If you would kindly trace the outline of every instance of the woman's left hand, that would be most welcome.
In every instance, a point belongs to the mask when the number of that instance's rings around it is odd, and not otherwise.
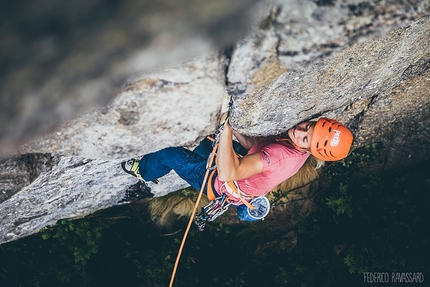
[[[229,112],[225,112],[221,115],[220,120],[220,125],[226,125],[226,124],[228,121],[229,116]]]

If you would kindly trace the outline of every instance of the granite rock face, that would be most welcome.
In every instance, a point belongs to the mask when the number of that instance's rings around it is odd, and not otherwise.
[[[428,127],[429,92],[428,70],[429,64],[428,17],[420,18],[429,14],[430,1],[279,1],[251,36],[238,43],[232,54],[227,77],[227,90],[235,101],[232,125],[244,134],[253,135],[264,135],[281,133],[300,121],[321,116],[332,117],[346,123],[356,131],[354,145],[358,147],[372,143],[380,143],[386,149],[380,166],[386,168],[406,164],[411,164],[421,160],[423,154],[427,154],[429,138],[427,132],[410,132]],[[408,140],[415,148],[404,147]],[[391,136],[396,130],[398,137]]]
[[[430,44],[429,40],[430,32],[429,17],[424,17],[416,22],[402,29],[397,30],[375,40],[358,44],[318,63],[302,72],[290,71],[283,73],[273,82],[263,86],[248,84],[246,93],[238,94],[234,96],[235,107],[233,115],[232,124],[238,131],[252,135],[267,135],[280,133],[303,120],[314,118],[325,114],[338,119],[347,108],[352,108],[354,104],[371,99],[377,103],[379,98],[386,98],[392,93],[394,88],[407,83],[416,77],[426,75],[430,65]],[[354,119],[351,114],[349,118],[341,117],[346,123]],[[424,103],[426,99],[417,95]],[[355,118],[360,116],[356,113]]]
[[[225,110],[229,99],[233,99],[232,125],[238,130],[248,135],[266,135],[280,133],[300,121],[320,116],[333,117],[347,124],[354,131],[356,147],[379,142],[384,148],[382,168],[413,164],[429,158],[430,68],[430,16],[414,19],[428,10],[428,2],[398,1],[322,1],[324,5],[318,5],[319,1],[277,1],[270,12],[249,35],[230,50],[209,53],[169,68],[151,72],[129,82],[117,96],[107,104],[67,122],[53,132],[25,144],[16,155],[2,159],[0,167],[0,243],[12,241],[37,232],[43,227],[55,224],[59,219],[83,217],[98,210],[125,203],[124,198],[130,195],[137,197],[161,196],[188,185],[173,173],[161,179],[159,184],[149,183],[150,191],[136,179],[122,172],[119,165],[121,161],[169,146],[181,146],[192,148],[206,135],[215,132],[220,113]],[[339,45],[331,45],[334,39],[343,39]]]
[[[222,71],[222,61],[216,56],[196,59],[172,69],[150,75],[129,85],[109,106],[69,122],[52,134],[44,138],[30,143],[24,147],[22,153],[28,157],[40,160],[32,160],[32,168],[25,167],[20,156],[3,160],[1,177],[3,191],[1,207],[1,242],[11,241],[33,233],[48,225],[52,225],[60,219],[82,217],[101,209],[128,202],[127,197],[129,193],[138,192],[137,197],[159,196],[189,186],[172,172],[157,183],[147,183],[152,190],[150,195],[147,186],[139,186],[139,180],[123,172],[120,166],[121,161],[169,146],[182,146],[191,147],[202,138],[202,134],[211,134],[217,127],[217,122],[225,94]]]
[[[223,57],[215,54],[205,57],[199,57],[171,68],[148,74],[132,83],[128,84],[120,94],[107,106],[69,122],[55,132],[45,137],[32,142],[24,146],[23,153],[57,153],[88,158],[113,159],[122,159],[145,154],[169,146],[192,146],[204,133],[209,134],[217,126],[217,118],[225,96]]]

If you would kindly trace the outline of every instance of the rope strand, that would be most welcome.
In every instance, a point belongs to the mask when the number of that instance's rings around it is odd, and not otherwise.
[[[232,102],[232,98],[230,98],[229,109],[223,122],[220,126],[215,137],[213,145],[213,149],[207,164],[205,175],[200,189],[198,197],[195,204],[186,229],[179,249],[178,254],[176,258],[170,282],[169,287],[172,287],[181,255],[185,244],[186,239],[190,229],[200,201],[203,194],[204,188],[207,182],[215,156],[218,146],[219,137],[222,131],[228,120],[230,113]]]
[[[178,253],[174,266],[170,282],[169,287],[172,287],[181,255],[182,253],[185,242],[190,229],[193,222],[194,216],[196,214],[198,206],[199,203],[203,194],[203,191],[207,181],[210,170],[208,169],[207,169],[205,174],[201,188],[197,199],[195,204],[189,221],[182,240]],[[219,144],[215,144],[209,163],[210,167],[213,163],[215,152]]]

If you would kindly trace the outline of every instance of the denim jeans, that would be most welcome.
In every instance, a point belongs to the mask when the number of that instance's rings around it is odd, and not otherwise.
[[[206,165],[209,154],[213,151],[212,142],[206,137],[193,151],[191,151],[182,147],[169,147],[143,156],[139,165],[139,171],[143,179],[147,181],[153,181],[165,175],[173,170],[183,179],[195,189],[200,190],[206,171]],[[238,143],[234,141],[233,144],[235,150],[242,155],[246,154],[247,151]],[[207,184],[203,192],[207,194]],[[213,184],[214,176],[212,182],[208,184]]]
[[[199,149],[197,153],[181,147],[169,147],[143,156],[139,164],[139,171],[143,179],[147,181],[155,180],[169,173],[172,169],[183,179],[195,189],[200,190],[206,171],[206,164],[207,158],[212,149],[205,144],[202,145],[203,141],[196,149]]]

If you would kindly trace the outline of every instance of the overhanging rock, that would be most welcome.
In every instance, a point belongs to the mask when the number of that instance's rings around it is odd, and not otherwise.
[[[246,89],[235,91],[234,97],[235,101],[233,116],[231,122],[235,129],[249,135],[265,135],[282,133],[298,122],[320,116],[328,116],[346,123],[353,131],[355,136],[354,145],[356,147],[377,143],[383,147],[377,167],[386,168],[415,164],[430,157],[430,134],[428,129],[430,116],[430,22],[430,16],[425,16],[401,29],[396,30],[378,39],[357,44],[310,67],[302,72],[290,71],[283,74],[270,83],[264,85],[264,75],[279,74],[279,66],[276,61],[266,64],[247,81]]]
[[[302,121],[324,115],[329,115],[335,118],[340,118],[343,112],[354,103],[367,99],[377,97],[387,97],[397,87],[415,77],[423,75],[427,72],[430,66],[430,17],[427,16],[408,26],[390,33],[382,38],[357,44],[301,72],[289,71],[283,74],[273,82],[262,87],[250,83],[244,93],[239,93],[234,96],[234,110],[231,122],[232,126],[240,132],[250,135],[269,135],[283,133],[289,128]],[[353,119],[351,118],[341,117],[347,122]],[[424,104],[429,99],[422,98]],[[264,77],[264,73],[258,76]]]
[[[129,189],[138,184],[139,180],[123,172],[120,166],[120,162],[131,157],[139,157],[144,154],[169,146],[184,146],[191,147],[206,135],[215,132],[225,95],[223,60],[216,55],[196,59],[173,68],[149,75],[129,85],[107,108],[94,111],[68,123],[54,133],[42,139],[33,142],[24,147],[23,154],[44,154],[51,164],[41,160],[38,174],[36,178],[30,178],[26,169],[20,169],[13,161],[1,168],[6,170],[4,180],[13,173],[16,178],[25,177],[29,179],[20,185],[21,190],[16,190],[15,180],[7,181],[3,184],[4,201],[0,203],[0,243],[11,241],[34,233],[47,226],[55,224],[59,219],[82,217],[96,211],[119,204]],[[149,183],[151,193],[159,196],[189,186],[172,172],[161,180],[159,184]]]
[[[213,132],[217,126],[217,122],[225,95],[225,89],[223,69],[223,58],[215,54],[207,57],[200,57],[174,67],[149,74],[127,85],[123,92],[118,95],[109,106],[94,111],[67,123],[60,129],[46,137],[33,142],[25,146],[22,153],[55,153],[94,159],[123,159],[142,155],[169,146],[191,146],[206,134]]]

